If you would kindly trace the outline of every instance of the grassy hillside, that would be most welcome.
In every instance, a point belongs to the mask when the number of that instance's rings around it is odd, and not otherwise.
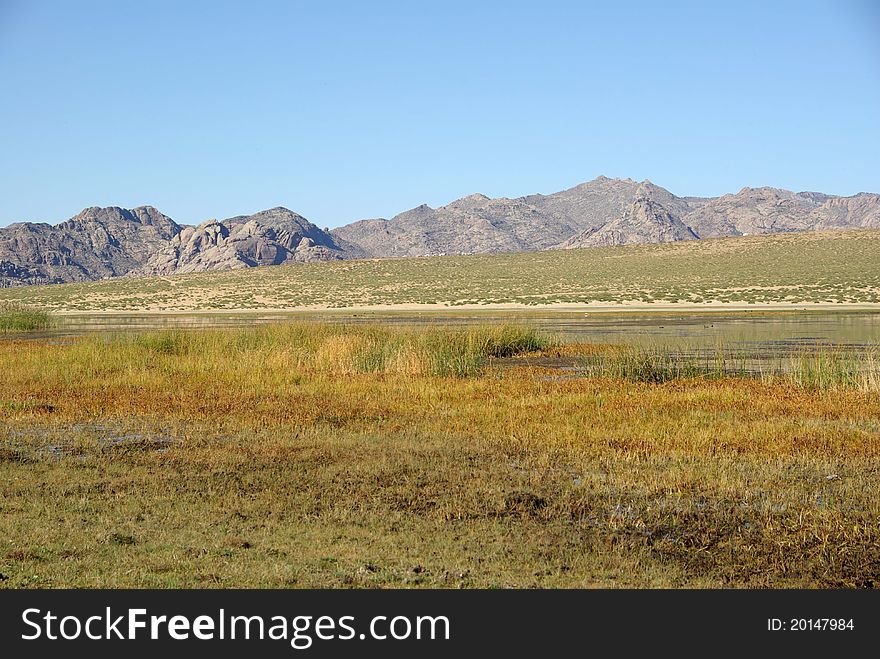
[[[413,304],[465,305],[518,303],[526,305],[599,302],[694,303],[880,302],[880,230],[817,233],[782,234],[678,243],[519,254],[356,261],[285,266],[140,279],[119,279],[88,283],[0,290],[0,299],[55,310],[213,310]]]

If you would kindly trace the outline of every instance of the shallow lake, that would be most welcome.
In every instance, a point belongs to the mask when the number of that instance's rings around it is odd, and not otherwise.
[[[767,312],[747,310],[741,311],[629,313],[519,312],[478,311],[474,312],[333,312],[178,314],[95,314],[63,317],[59,326],[53,330],[26,335],[35,338],[61,338],[99,332],[137,331],[175,328],[199,329],[309,320],[351,324],[380,323],[398,326],[423,326],[428,325],[459,326],[504,323],[526,323],[568,342],[578,342],[678,346],[699,352],[722,347],[727,351],[781,356],[811,347],[844,346],[857,350],[880,345],[880,312],[852,311],[799,311]]]

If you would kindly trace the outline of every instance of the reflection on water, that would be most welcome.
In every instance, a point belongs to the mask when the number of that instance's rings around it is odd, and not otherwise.
[[[95,314],[63,317],[58,326],[52,330],[26,335],[31,338],[61,338],[100,332],[136,331],[176,328],[196,329],[218,327],[231,327],[306,320],[348,324],[379,323],[401,326],[437,325],[454,326],[520,322],[532,325],[567,342],[686,346],[687,350],[701,352],[722,347],[731,354],[768,355],[782,356],[814,346],[845,346],[856,350],[880,344],[880,313],[860,311],[761,312],[755,311],[630,314],[615,313],[461,312],[446,313],[428,312],[331,312],[176,314]]]

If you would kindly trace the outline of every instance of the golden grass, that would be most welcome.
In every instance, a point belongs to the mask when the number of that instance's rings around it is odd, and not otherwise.
[[[874,392],[808,390],[783,381],[682,379],[657,384],[606,378],[560,379],[552,368],[494,367],[491,357],[508,355],[514,330],[424,333],[400,330],[297,325],[243,330],[156,333],[84,339],[66,343],[0,341],[0,488],[0,586],[271,586],[429,586],[452,587],[557,586],[745,586],[870,587],[880,571],[880,505],[876,493],[880,437],[880,399]],[[436,355],[450,353],[450,344],[483,355],[478,370],[431,375]],[[573,353],[568,345],[531,354]],[[521,334],[517,350],[533,349]]]

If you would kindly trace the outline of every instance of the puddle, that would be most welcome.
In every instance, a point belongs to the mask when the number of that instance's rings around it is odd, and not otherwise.
[[[147,433],[134,432],[102,424],[73,424],[68,426],[34,427],[26,429],[8,429],[0,432],[0,440],[24,454],[34,452],[39,455],[56,459],[71,457],[85,459],[88,452],[76,443],[75,439],[95,442],[101,449],[118,450],[145,450],[163,453],[168,451],[171,446],[179,441],[171,430]]]

